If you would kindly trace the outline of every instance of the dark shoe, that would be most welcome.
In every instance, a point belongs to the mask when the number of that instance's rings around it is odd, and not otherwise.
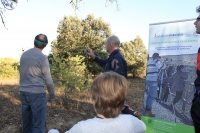
[[[154,115],[150,110],[146,110],[145,115],[151,117],[155,117],[155,113]]]

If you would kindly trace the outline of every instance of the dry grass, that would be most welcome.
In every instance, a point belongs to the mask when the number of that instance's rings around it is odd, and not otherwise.
[[[3,85],[18,85],[19,83],[19,79],[1,79],[0,82],[1,87]]]
[[[95,113],[93,107],[91,103],[91,97],[90,92],[86,90],[86,91],[81,92],[77,95],[67,95],[67,98],[63,100],[63,93],[59,87],[55,88],[57,97],[56,104],[54,107],[50,107],[50,103],[48,103],[47,112],[46,127],[46,131],[47,131],[52,128],[56,128],[61,132],[63,132],[69,129],[75,124],[79,121],[94,117]],[[20,133],[22,132],[21,115],[21,103],[19,99],[18,80],[0,80],[0,133]],[[131,83],[130,87],[129,92],[126,99],[126,103],[130,105],[133,109],[138,111],[140,116],[141,115],[144,86],[144,80],[142,79],[129,79],[130,84]]]

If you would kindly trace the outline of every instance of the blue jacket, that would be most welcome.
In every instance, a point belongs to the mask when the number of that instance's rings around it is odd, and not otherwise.
[[[177,72],[173,74],[173,78],[174,88],[176,91],[184,91],[185,89],[185,80],[188,79],[188,72],[182,72],[181,70],[177,70]]]
[[[124,58],[120,52],[119,50],[115,50],[110,54],[109,58],[104,60],[96,56],[94,60],[95,60],[95,62],[99,64],[103,69],[103,72],[109,71],[113,71],[125,77],[126,79],[127,77],[127,64]]]

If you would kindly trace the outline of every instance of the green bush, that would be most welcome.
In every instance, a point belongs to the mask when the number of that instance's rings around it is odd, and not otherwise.
[[[66,97],[66,93],[71,93],[87,89],[92,80],[91,76],[89,76],[89,72],[87,72],[86,66],[84,62],[83,61],[85,57],[81,56],[70,57],[66,58],[62,58],[53,56],[49,59],[50,61],[50,66],[53,79],[59,83],[64,90],[65,91],[65,95]]]
[[[0,79],[4,79],[13,78],[13,79],[15,78],[19,78],[19,60],[11,58],[0,58]]]

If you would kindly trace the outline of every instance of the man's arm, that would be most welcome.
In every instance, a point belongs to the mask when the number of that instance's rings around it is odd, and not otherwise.
[[[94,60],[96,56],[95,55],[92,51],[91,49],[86,49],[86,54],[93,58]]]
[[[102,67],[106,64],[106,60],[104,60],[100,58],[93,53],[91,49],[87,49],[87,52],[86,52],[89,56],[93,58],[96,63],[97,63]]]
[[[48,59],[46,58],[43,63],[42,68],[42,72],[44,76],[45,80],[49,95],[50,99],[51,102],[55,101],[54,85],[51,75],[50,70]]]
[[[154,61],[156,62],[156,67],[159,69],[165,69],[166,68],[166,64],[165,63],[160,61],[161,60]]]

